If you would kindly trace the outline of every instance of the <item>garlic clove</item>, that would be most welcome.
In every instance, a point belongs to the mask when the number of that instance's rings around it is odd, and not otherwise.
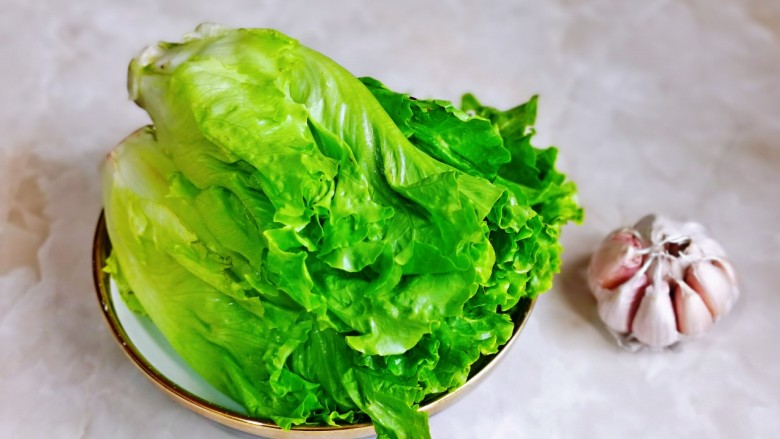
[[[635,231],[629,228],[623,228],[613,232],[602,242],[592,256],[588,274],[588,279],[592,292],[601,289],[610,290],[627,281],[638,271],[642,264],[643,256],[640,252],[643,246],[640,238]]]
[[[711,263],[724,271],[727,275],[734,286],[738,285],[736,271],[731,263],[721,257],[717,257],[713,259],[712,258]]]
[[[731,263],[724,259],[717,258],[712,260],[712,264],[721,269],[727,276],[731,282],[731,293],[729,297],[729,300],[726,305],[724,314],[728,314],[740,296],[740,291],[738,285],[736,271]]]
[[[690,265],[685,275],[684,280],[694,291],[700,295],[715,319],[727,313],[732,307],[738,296],[739,292],[726,270],[722,269],[708,261],[699,261]]]
[[[680,336],[677,330],[676,318],[671,298],[669,284],[664,280],[659,280],[648,287],[635,315],[631,329],[635,338],[646,345],[659,348],[668,346],[678,341]]]
[[[630,330],[633,316],[642,298],[644,290],[648,283],[648,277],[643,274],[630,279],[611,292],[612,294],[598,301],[598,312],[601,319],[610,329],[620,333],[628,333]]]
[[[708,331],[714,322],[713,316],[700,295],[684,282],[677,282],[674,291],[674,307],[677,320],[677,328],[680,333],[692,336],[700,335]]]

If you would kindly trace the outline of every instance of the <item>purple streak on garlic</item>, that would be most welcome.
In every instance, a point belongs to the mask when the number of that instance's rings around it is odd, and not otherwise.
[[[708,235],[703,226],[693,222],[677,222],[653,215],[643,218],[632,227],[621,228],[609,234],[593,254],[588,272],[588,283],[598,303],[599,316],[624,347],[635,350],[642,346],[661,348],[669,346],[685,338],[705,334],[718,319],[728,313],[739,296],[735,272],[722,247]]]
[[[608,236],[591,259],[589,278],[590,285],[593,290],[603,289],[608,290],[616,287],[630,279],[641,267],[643,260],[643,256],[640,252],[643,247],[639,233],[626,227],[615,231]]]

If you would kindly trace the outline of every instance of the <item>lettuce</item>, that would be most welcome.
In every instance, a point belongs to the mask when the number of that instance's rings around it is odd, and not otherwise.
[[[394,92],[372,78],[358,79],[331,60],[274,30],[202,27],[179,43],[159,43],[132,60],[129,76],[130,96],[149,113],[153,123],[121,143],[109,156],[104,169],[104,202],[107,225],[113,248],[109,266],[132,309],[146,313],[184,359],[209,382],[242,404],[252,416],[271,420],[286,429],[302,424],[332,424],[372,420],[380,438],[428,438],[427,415],[417,410],[423,399],[462,386],[479,357],[495,353],[510,337],[514,326],[508,314],[520,299],[546,291],[560,267],[558,238],[562,224],[582,219],[573,184],[553,168],[557,150],[531,147],[537,98],[506,112],[484,106],[467,94],[459,109],[448,101],[418,99]]]

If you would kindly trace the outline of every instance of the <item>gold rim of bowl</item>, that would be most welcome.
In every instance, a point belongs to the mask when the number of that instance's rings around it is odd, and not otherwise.
[[[109,274],[104,272],[105,262],[110,253],[111,245],[107,231],[103,212],[101,212],[94,235],[92,261],[93,277],[98,299],[107,325],[124,352],[140,371],[161,390],[178,403],[200,415],[227,427],[243,432],[272,439],[323,439],[327,438],[356,439],[375,434],[372,424],[366,423],[332,426],[298,426],[289,431],[283,430],[271,421],[252,418],[215,404],[185,390],[158,371],[139,351],[122,326],[115,312],[109,289]],[[535,299],[524,299],[514,308],[511,316],[515,325],[511,338],[496,354],[481,358],[473,367],[467,382],[462,386],[420,406],[420,410],[433,414],[438,412],[461,398],[476,386],[489,372],[493,370],[513,344],[527,321],[535,303]]]

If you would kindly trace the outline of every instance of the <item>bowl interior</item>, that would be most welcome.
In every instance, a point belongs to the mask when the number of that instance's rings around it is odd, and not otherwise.
[[[137,353],[160,375],[175,383],[178,388],[224,409],[243,415],[248,415],[245,409],[237,402],[215,388],[200,377],[176,352],[160,331],[147,316],[142,316],[130,310],[120,296],[115,282],[111,280],[109,284],[109,298],[111,307],[128,340],[132,342]]]

